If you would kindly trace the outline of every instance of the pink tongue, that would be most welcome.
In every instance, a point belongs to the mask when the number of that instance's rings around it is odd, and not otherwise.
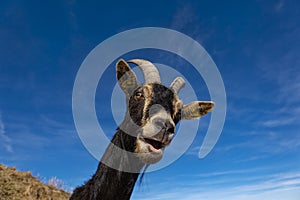
[[[149,145],[150,152],[151,151],[156,153],[160,153],[161,151],[161,149],[157,149],[155,148],[151,145]]]

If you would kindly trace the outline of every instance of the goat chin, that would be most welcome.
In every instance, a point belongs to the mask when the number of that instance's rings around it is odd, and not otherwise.
[[[150,164],[154,164],[161,160],[162,156],[163,156],[164,148],[157,149],[152,146],[151,144],[147,143],[143,140],[138,137],[137,140],[135,152],[140,160],[142,162],[148,165]]]

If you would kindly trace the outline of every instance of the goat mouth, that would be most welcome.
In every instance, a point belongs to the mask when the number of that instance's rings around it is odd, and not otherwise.
[[[165,145],[161,142],[154,139],[148,138],[143,138],[143,141],[149,145],[149,150],[154,153],[161,153],[162,151],[162,149]]]

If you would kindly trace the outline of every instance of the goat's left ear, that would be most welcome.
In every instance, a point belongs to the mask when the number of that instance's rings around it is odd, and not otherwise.
[[[117,79],[119,84],[121,88],[125,93],[127,97],[130,97],[132,93],[138,86],[137,79],[135,74],[131,69],[127,62],[122,59],[117,62],[116,67]]]
[[[193,102],[183,106],[182,110],[181,111],[181,119],[184,120],[188,120],[198,118],[212,111],[214,107],[214,103],[212,102],[205,102],[199,101],[195,101]]]

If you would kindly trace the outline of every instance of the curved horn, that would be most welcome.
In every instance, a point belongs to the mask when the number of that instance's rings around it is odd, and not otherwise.
[[[160,76],[158,71],[156,67],[150,62],[146,60],[140,59],[134,59],[127,62],[132,63],[133,63],[139,66],[141,69],[143,73],[145,78],[145,82],[148,83],[161,83]]]
[[[178,77],[171,83],[170,87],[174,92],[179,93],[179,92],[185,85],[185,81],[182,77]]]

